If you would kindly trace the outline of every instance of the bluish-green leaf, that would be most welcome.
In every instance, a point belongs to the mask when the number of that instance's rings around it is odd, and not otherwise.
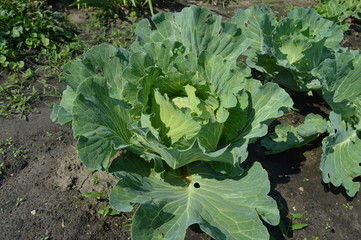
[[[291,148],[295,148],[303,146],[307,144],[317,138],[321,134],[327,131],[327,122],[322,116],[315,114],[308,114],[305,119],[304,123],[296,127],[291,126],[287,124],[280,124],[275,127],[275,131],[271,134],[262,139],[262,146],[266,147],[267,151],[266,154],[274,154],[279,153]]]
[[[235,60],[237,58],[246,50],[250,43],[235,25],[228,23],[221,23],[221,16],[213,16],[210,10],[194,6],[188,8],[184,8],[180,13],[158,13],[151,19],[156,28],[153,30],[148,20],[143,20],[137,25],[136,32],[138,36],[136,42],[132,45],[132,49],[139,52],[145,44],[155,42],[162,42],[166,39],[172,41],[180,42],[186,48],[186,52],[193,52],[198,56],[205,50],[211,52],[215,55],[220,55],[226,58]]]
[[[240,133],[240,137],[248,139],[252,142],[258,138],[263,136],[267,134],[267,127],[272,121],[281,116],[285,113],[293,106],[293,102],[290,96],[281,88],[277,84],[269,83],[262,85],[260,81],[250,80],[246,85],[246,90],[249,95],[249,105],[247,115],[247,122],[245,126],[241,129]]]
[[[157,173],[152,169],[152,165],[139,158],[123,155],[114,161],[110,169],[120,180],[111,193],[110,200],[113,207],[120,211],[128,211],[135,202],[141,204],[133,216],[132,231],[132,240],[163,239],[184,240],[186,229],[193,224],[199,224],[201,229],[216,239],[236,240],[241,239],[269,239],[269,235],[261,220],[273,225],[278,225],[279,217],[276,202],[267,195],[270,189],[266,171],[262,169],[261,164],[255,163],[244,175],[232,177],[215,172],[208,164],[199,162],[175,171],[167,169],[164,173]]]
[[[326,101],[332,108],[332,109],[340,112],[344,118],[348,118],[357,114],[357,113],[361,113],[361,109],[357,106],[361,99],[361,57],[358,52],[344,52],[342,53],[336,53],[334,59],[327,59],[321,63],[317,69],[314,69],[314,74],[320,76],[323,82],[323,95]]]
[[[74,102],[73,113],[74,117],[73,124],[73,128],[74,136],[78,137],[78,141],[77,145],[78,153],[81,159],[86,166],[93,169],[106,169],[113,155],[119,150],[128,146],[131,141],[132,133],[128,130],[128,126],[132,121],[129,112],[130,106],[122,100],[114,99],[110,95],[105,81],[101,81],[87,80],[78,87],[79,94]]]
[[[361,175],[361,142],[360,133],[361,129],[354,129],[351,122],[342,121],[341,115],[334,112],[331,112],[330,116],[331,126],[330,126],[333,131],[323,142],[323,152],[320,167],[322,171],[323,179],[324,183],[332,183],[335,187],[342,186],[346,189],[347,196],[353,197],[359,189],[360,183],[353,180]]]

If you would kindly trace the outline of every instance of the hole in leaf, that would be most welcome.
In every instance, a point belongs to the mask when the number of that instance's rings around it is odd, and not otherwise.
[[[196,182],[195,184],[194,182],[194,187],[196,188],[200,188],[200,184]]]
[[[101,74],[102,74],[102,69],[99,67],[98,66],[95,70],[96,73]]]

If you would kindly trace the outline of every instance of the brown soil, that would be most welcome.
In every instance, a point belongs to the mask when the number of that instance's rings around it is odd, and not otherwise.
[[[45,237],[62,240],[93,239],[130,239],[129,224],[131,213],[103,217],[96,212],[107,205],[106,199],[85,198],[80,194],[93,191],[108,192],[115,180],[102,172],[91,172],[84,167],[77,156],[71,128],[54,123],[49,118],[50,112],[49,103],[60,100],[50,97],[38,98],[32,105],[37,111],[29,116],[27,121],[19,119],[15,116],[11,119],[0,118],[0,142],[5,142],[10,136],[15,144],[5,147],[7,154],[0,154],[0,161],[4,161],[3,173],[0,177],[0,239],[8,240],[41,239]],[[342,189],[323,184],[319,164],[322,151],[321,138],[313,143],[302,148],[288,151],[284,153],[270,156],[263,155],[263,150],[258,143],[250,146],[250,161],[257,160],[268,170],[272,188],[270,195],[276,199],[281,210],[283,225],[288,226],[292,222],[289,213],[299,213],[304,215],[303,220],[294,220],[293,223],[305,223],[309,226],[301,230],[290,232],[284,236],[279,227],[268,227],[275,239],[340,240],[356,240],[360,238],[361,230],[361,198],[359,193],[353,200],[347,197]],[[316,97],[309,97],[303,94],[296,96],[296,105],[315,113],[328,114],[327,106]],[[226,8],[207,4],[210,9],[228,19],[233,15],[235,9],[247,7],[261,1],[247,0],[240,3],[232,3]],[[295,0],[281,1],[273,0],[271,5],[281,16],[293,6],[309,7],[314,2]],[[354,21],[350,31],[346,32],[347,45],[353,48],[361,48],[360,24]],[[186,1],[166,4],[157,7],[157,11],[176,11],[188,5],[200,2],[198,1]],[[73,19],[81,27],[87,22],[87,13],[83,10],[79,11],[74,8],[68,11]],[[212,239],[200,231],[197,226],[192,226],[187,233],[187,240]],[[305,114],[301,111],[300,113],[289,113],[278,121],[298,124],[302,122]],[[64,85],[53,78],[46,78],[47,81],[63,89]],[[28,152],[14,158],[13,151],[19,148]],[[59,5],[59,10],[64,9],[64,5]],[[96,183],[97,178],[101,179]]]

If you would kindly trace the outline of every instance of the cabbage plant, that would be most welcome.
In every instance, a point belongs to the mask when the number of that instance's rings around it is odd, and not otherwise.
[[[360,187],[360,183],[353,180],[361,175],[361,158],[361,83],[361,54],[357,51],[352,52],[346,52],[336,53],[334,58],[326,60],[313,72],[319,75],[323,81],[323,86],[322,90],[325,101],[332,107],[333,111],[330,116],[329,136],[324,139],[323,144],[323,153],[320,167],[323,173],[323,181],[327,183],[331,182],[334,186],[342,186],[346,189],[346,193],[352,197],[356,194]]]
[[[63,81],[68,85],[59,104],[53,107],[52,119],[62,124],[71,123],[76,139],[79,157],[88,168],[105,170],[121,179],[111,192],[110,201],[113,207],[121,212],[135,210],[132,222],[132,239],[184,239],[186,230],[191,224],[198,224],[202,230],[216,239],[270,239],[262,221],[275,226],[280,221],[276,202],[267,195],[270,189],[266,171],[258,163],[248,164],[246,168],[243,163],[248,157],[247,146],[267,133],[268,124],[283,114],[294,104],[288,94],[275,83],[264,84],[250,77],[250,69],[237,61],[247,50],[251,43],[236,25],[229,23],[221,23],[221,17],[213,16],[209,10],[193,6],[178,13],[162,13],[154,16],[151,22],[144,20],[139,23],[136,32],[138,36],[130,51],[106,45],[95,46],[84,54],[84,58],[68,63],[64,68]]]
[[[340,27],[332,22],[323,18],[313,9],[306,9],[302,8],[293,10],[284,18],[278,21],[275,17],[273,11],[265,5],[260,6],[254,6],[244,10],[238,10],[232,20],[249,38],[253,39],[250,49],[246,55],[248,56],[247,63],[258,70],[269,75],[271,80],[289,88],[295,91],[301,91],[320,90],[322,87],[320,80],[310,73],[324,60],[330,57],[340,49],[340,43],[343,38],[343,33]]]
[[[360,159],[361,139],[360,127],[361,109],[361,59],[359,51],[350,51],[339,46],[343,35],[340,27],[332,22],[322,18],[314,9],[296,9],[290,12],[287,17],[279,21],[275,19],[273,11],[265,5],[260,6],[254,6],[244,10],[238,10],[232,20],[251,41],[249,49],[244,53],[247,57],[247,65],[268,75],[269,79],[295,91],[315,91],[322,96],[332,110],[327,124],[323,117],[312,114],[306,116],[305,122],[299,126],[295,127],[284,124],[276,126],[274,132],[262,140],[262,145],[267,148],[267,153],[271,154],[281,152],[291,148],[303,146],[318,137],[323,133],[328,132],[328,136],[323,140],[323,153],[320,166],[323,174],[323,182],[331,183],[335,186],[343,186],[350,197],[354,196],[359,189],[360,185],[355,179],[361,175]]]
[[[360,13],[361,9],[361,2],[357,0],[323,0],[320,5],[316,6],[312,6],[322,17],[330,20],[340,25],[341,27],[344,31],[348,30],[350,25],[345,23],[345,19],[352,17],[359,18],[358,14]]]

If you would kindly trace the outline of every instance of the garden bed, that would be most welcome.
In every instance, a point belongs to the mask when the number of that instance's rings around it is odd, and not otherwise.
[[[108,205],[106,198],[87,198],[80,194],[91,192],[108,192],[116,180],[99,171],[89,172],[77,157],[71,126],[62,126],[50,120],[50,104],[60,100],[56,96],[39,94],[39,97],[32,99],[31,108],[35,110],[28,115],[26,120],[15,115],[10,118],[0,118],[0,148],[3,152],[0,156],[0,161],[4,163],[0,177],[0,239],[130,239],[129,225],[132,213],[122,213],[112,216],[103,216],[97,212]],[[356,240],[361,232],[361,198],[359,193],[353,198],[349,198],[342,188],[336,188],[322,182],[322,174],[319,168],[322,151],[321,143],[322,137],[301,148],[288,150],[284,153],[267,156],[263,154],[265,150],[261,146],[259,141],[249,146],[249,163],[257,159],[268,172],[271,185],[270,195],[277,201],[281,214],[281,227],[268,227],[273,239],[301,239],[314,240],[343,239]],[[277,121],[295,126],[302,123],[307,111],[327,116],[331,110],[321,98],[304,94],[297,94],[294,99],[296,108],[301,109],[299,112],[291,111]],[[86,29],[90,16],[87,9],[70,8],[65,5],[54,6],[58,11],[65,12],[78,25],[84,41],[90,41],[95,37]],[[43,80],[54,89],[65,90],[65,84],[58,81],[57,76],[48,71],[39,71],[37,78],[30,81],[30,85],[42,93],[45,86],[38,81]],[[226,7],[203,4],[227,21],[231,18],[235,9],[246,8],[260,1],[241,1],[241,4],[233,3]],[[354,49],[361,48],[361,24],[352,20],[350,29],[345,34],[344,45]],[[315,3],[311,1],[278,1],[274,0],[270,6],[273,10],[281,15],[296,6],[307,7]],[[133,25],[137,22],[136,17],[113,25],[121,30],[118,37],[123,39],[113,44],[127,43],[132,40]],[[159,5],[156,11],[179,11],[184,7],[199,1],[188,1]],[[186,240],[211,239],[195,225],[188,229]],[[296,223],[308,224],[305,228],[293,231],[284,229]],[[4,82],[10,73],[4,71],[0,76],[0,83]],[[293,214],[303,214],[302,218],[296,219]]]

